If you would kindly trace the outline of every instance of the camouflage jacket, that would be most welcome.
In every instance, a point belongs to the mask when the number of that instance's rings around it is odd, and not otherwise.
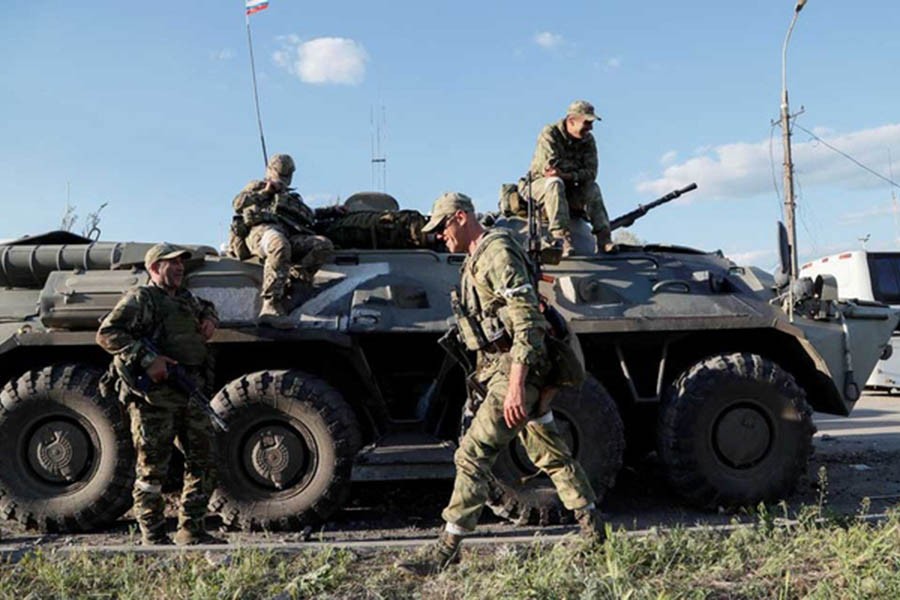
[[[315,218],[314,211],[305,204],[300,194],[293,191],[289,191],[277,193],[264,192],[266,181],[254,180],[242,189],[233,200],[233,207],[236,217],[240,217],[247,228],[247,233],[254,226],[262,224],[271,224],[280,225],[286,229],[286,233],[311,233]]]
[[[496,354],[479,353],[479,379],[484,380],[498,372],[507,370],[512,362],[529,366],[529,380],[535,381],[548,371],[549,361],[545,343],[545,335],[548,325],[540,311],[527,256],[511,232],[499,228],[486,233],[473,254],[467,258],[462,269],[462,293],[461,302],[465,311],[479,321],[484,331],[495,328],[498,320],[509,336],[511,343],[509,351]]]
[[[146,394],[137,390],[135,381],[159,355],[145,345],[145,340],[149,340],[161,351],[172,344],[163,325],[167,315],[162,313],[167,306],[185,307],[195,317],[198,328],[201,321],[208,319],[218,323],[218,317],[214,306],[211,302],[198,298],[186,289],[179,290],[173,298],[169,298],[166,291],[152,283],[134,288],[126,292],[114,308],[103,320],[96,335],[96,343],[113,356],[113,369],[124,384],[119,396],[124,397],[131,393],[146,399]]]
[[[530,167],[532,178],[536,180],[544,177],[544,171],[552,164],[561,172],[574,174],[575,179],[572,183],[579,185],[592,182],[596,179],[598,170],[598,156],[595,141],[593,135],[589,133],[582,139],[573,138],[566,131],[565,118],[558,122],[545,126],[539,135],[536,147]]]

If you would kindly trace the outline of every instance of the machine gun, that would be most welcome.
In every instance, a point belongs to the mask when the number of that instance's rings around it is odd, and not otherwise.
[[[675,190],[645,205],[640,205],[635,209],[612,220],[610,224],[610,229],[615,230],[619,228],[627,227],[631,226],[634,222],[645,215],[651,210],[661,205],[669,202],[697,188],[697,183],[691,183],[683,188]]]
[[[182,366],[177,364],[167,364],[165,382],[188,397],[188,401],[203,411],[213,424],[215,428],[223,432],[228,432],[227,423],[217,415],[210,405],[210,400],[196,384]],[[135,383],[139,391],[146,392],[153,383],[148,375],[142,374],[136,378]],[[145,348],[158,355],[160,353],[150,340],[145,338],[142,342]]]

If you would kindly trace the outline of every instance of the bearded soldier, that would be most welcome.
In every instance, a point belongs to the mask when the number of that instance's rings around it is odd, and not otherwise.
[[[133,441],[137,456],[135,485],[133,491],[135,516],[140,527],[142,543],[147,545],[172,543],[165,531],[163,486],[176,437],[184,456],[184,479],[175,538],[177,545],[222,542],[206,533],[204,525],[208,498],[215,484],[214,436],[209,419],[201,409],[190,403],[183,392],[167,383],[169,364],[179,364],[198,386],[203,387],[211,364],[207,344],[218,324],[217,312],[211,303],[196,297],[182,287],[185,268],[183,260],[191,255],[188,250],[166,243],[152,246],[145,255],[145,266],[150,278],[150,284],[129,290],[104,319],[96,335],[97,344],[113,355],[113,370],[116,374],[120,400],[126,403],[130,417]]]
[[[276,154],[269,159],[264,181],[252,181],[233,199],[234,214],[229,253],[243,260],[251,255],[264,261],[264,271],[261,289],[262,305],[259,315],[261,323],[284,328],[291,327],[285,304],[286,288],[292,262],[299,266],[299,283],[306,293],[311,290],[315,272],[333,256],[334,246],[328,238],[314,234],[315,212],[303,202],[303,198],[289,187],[295,170],[294,160],[287,154]]]
[[[564,257],[572,253],[572,239],[570,223],[572,217],[581,217],[590,221],[599,252],[613,252],[616,248],[611,239],[610,224],[600,188],[596,181],[598,166],[597,148],[591,131],[595,120],[600,120],[590,103],[581,100],[573,102],[568,108],[566,116],[558,122],[546,125],[540,133],[529,171],[532,181],[531,193],[544,210],[551,236],[561,242]],[[528,193],[526,180],[520,180],[519,190],[523,198]]]
[[[471,199],[461,193],[447,193],[437,199],[424,231],[437,233],[451,252],[466,252],[468,256],[462,270],[461,299],[460,332],[467,331],[484,341],[477,355],[476,378],[486,393],[455,454],[456,475],[452,497],[441,515],[447,524],[438,541],[410,561],[398,564],[400,568],[419,574],[434,573],[459,560],[459,548],[464,536],[474,531],[488,495],[491,469],[499,453],[517,435],[534,464],[550,476],[565,507],[574,511],[585,535],[595,539],[602,535],[594,494],[585,472],[572,456],[554,423],[552,410],[540,415],[540,394],[550,370],[549,358],[544,340],[548,325],[540,311],[527,256],[511,233],[501,228],[487,232],[477,220]]]

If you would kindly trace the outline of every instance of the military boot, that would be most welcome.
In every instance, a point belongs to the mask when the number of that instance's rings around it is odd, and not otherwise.
[[[606,539],[605,523],[599,510],[594,507],[589,508],[577,509],[574,512],[575,518],[579,525],[580,529],[580,535],[587,540],[594,543],[603,543]]]
[[[150,527],[141,526],[141,545],[145,546],[162,545],[172,545],[172,540],[165,532],[164,527],[164,523],[160,523],[158,526]]]
[[[458,564],[460,560],[460,547],[463,537],[443,531],[437,541],[419,550],[409,559],[396,563],[396,568],[415,575],[424,576],[437,574],[443,571],[452,564]]]
[[[272,298],[263,298],[262,306],[259,314],[258,321],[259,325],[265,325],[280,329],[290,329],[294,327],[293,322],[282,306],[280,301]]]
[[[184,527],[177,529],[174,539],[175,544],[180,546],[189,545],[212,544],[227,544],[226,540],[216,537],[201,529],[199,530],[191,528]]]

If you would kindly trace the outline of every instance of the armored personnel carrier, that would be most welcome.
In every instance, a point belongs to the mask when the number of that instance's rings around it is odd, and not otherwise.
[[[899,317],[891,308],[875,303],[841,302],[827,277],[801,286],[777,286],[720,255],[678,246],[649,245],[600,256],[573,256],[545,269],[541,292],[561,311],[576,336],[590,376],[581,390],[560,395],[553,408],[569,444],[600,496],[614,483],[626,443],[635,452],[657,449],[671,486],[690,503],[707,507],[730,507],[784,498],[805,472],[812,449],[812,411],[849,415],[869,372],[886,349]],[[215,412],[228,423],[228,432],[218,434],[220,482],[210,504],[226,523],[243,528],[296,528],[325,519],[343,505],[352,481],[451,478],[466,396],[462,372],[437,345],[451,315],[448,292],[456,283],[463,256],[426,249],[345,249],[317,276],[316,293],[293,310],[294,329],[282,330],[256,326],[261,265],[220,256],[209,247],[189,246],[193,253],[185,283],[193,292],[216,303],[223,324],[212,341],[216,353]],[[142,259],[150,243],[93,241],[61,231],[0,243],[0,517],[45,530],[97,529],[121,516],[130,506],[134,456],[123,407],[99,394],[97,383],[110,358],[93,343],[97,323],[127,288],[147,281]],[[498,461],[492,506],[497,513],[519,521],[550,521],[560,509],[551,487],[514,441]]]

